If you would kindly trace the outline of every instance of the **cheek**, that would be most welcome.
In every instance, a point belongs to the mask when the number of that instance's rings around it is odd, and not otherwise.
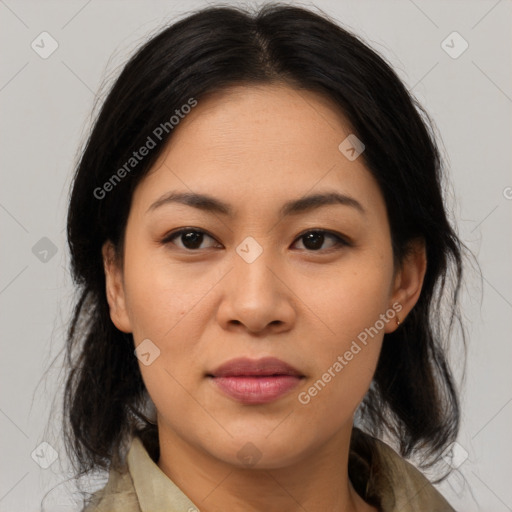
[[[198,277],[194,278],[185,274],[179,269],[161,257],[151,257],[150,253],[143,254],[133,250],[125,265],[125,278],[126,300],[128,314],[132,323],[134,339],[138,341],[147,338],[162,342],[174,331],[179,327],[182,320],[188,317],[208,290],[209,279]]]
[[[374,325],[381,315],[388,308],[393,274],[391,259],[372,258],[366,261],[363,254],[361,257],[355,256],[353,260],[342,265],[330,272],[330,278],[322,280],[321,286],[312,286],[303,290],[302,295],[306,297],[308,306],[315,312],[326,328],[325,332],[330,334],[328,343],[331,343],[333,338],[338,340],[342,344],[348,340],[356,338],[360,332]]]
[[[191,398],[187,396],[182,397],[183,387],[192,388],[195,374],[191,372],[191,361],[199,361],[201,357],[203,331],[209,320],[207,291],[212,288],[216,276],[191,276],[171,265],[163,257],[152,257],[133,251],[125,265],[125,282],[127,305],[136,346],[148,339],[157,346],[154,350],[158,355],[150,365],[139,364],[145,384],[156,405],[159,399],[177,401]]]
[[[386,323],[394,321],[394,315],[385,316],[389,305],[389,295],[393,272],[390,258],[373,259],[370,263],[360,256],[352,265],[348,265],[334,273],[331,280],[323,282],[322,286],[310,290],[307,295],[307,304],[322,322],[317,322],[322,332],[314,337],[315,344],[313,349],[309,348],[311,361],[314,361],[314,370],[305,389],[304,400],[298,402],[313,409],[321,416],[329,410],[332,417],[340,416],[338,420],[342,420],[347,411],[354,411],[364,396],[372,380],[379,356]]]

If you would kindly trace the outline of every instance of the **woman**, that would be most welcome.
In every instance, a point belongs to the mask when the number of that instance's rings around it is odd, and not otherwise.
[[[69,206],[68,235],[74,277],[81,290],[67,341],[71,368],[65,391],[65,437],[79,474],[102,468],[110,471],[108,484],[89,499],[86,511],[297,511],[449,511],[453,508],[405,458],[416,456],[422,468],[434,465],[459,432],[459,400],[444,351],[457,310],[462,245],[446,217],[441,188],[441,158],[427,117],[386,62],[360,40],[325,17],[300,8],[275,5],[253,14],[235,8],[208,8],[179,21],[152,38],[129,61],[106,98],[78,165]],[[448,298],[449,310],[440,308],[441,298]]]

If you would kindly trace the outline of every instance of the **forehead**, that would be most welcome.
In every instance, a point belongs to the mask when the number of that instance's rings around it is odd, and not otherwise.
[[[178,189],[191,192],[205,193],[242,202],[251,201],[264,202],[300,196],[319,188],[333,187],[341,191],[359,195],[362,202],[375,200],[379,193],[378,186],[360,158],[350,162],[338,147],[351,133],[350,127],[335,104],[320,94],[280,85],[234,87],[198,100],[197,106],[181,120],[175,128],[164,152],[136,190],[136,195],[148,207],[149,202],[169,190]]]
[[[184,147],[191,143],[202,148],[202,153],[213,157],[234,156],[248,160],[253,158],[255,165],[263,159],[267,161],[282,156],[294,161],[306,156],[311,157],[315,152],[317,158],[319,153],[336,154],[340,136],[346,137],[350,132],[348,124],[335,104],[325,97],[314,92],[296,89],[283,85],[261,85],[232,87],[210,95],[199,100],[193,111],[184,118],[174,132],[168,146],[169,151],[177,146]]]

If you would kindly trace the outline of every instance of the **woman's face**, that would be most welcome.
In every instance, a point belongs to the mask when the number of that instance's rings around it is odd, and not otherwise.
[[[416,257],[395,272],[385,201],[375,180],[350,147],[350,130],[332,104],[317,94],[275,86],[237,87],[200,101],[176,127],[165,153],[135,191],[127,224],[122,269],[109,262],[109,244],[104,247],[111,318],[119,329],[133,333],[143,379],[158,412],[160,436],[164,439],[179,439],[185,445],[227,463],[242,466],[257,459],[258,467],[275,468],[298,462],[327,444],[336,434],[350,432],[354,412],[368,390],[377,363],[384,333],[396,330],[396,312],[403,319],[418,297],[424,272],[424,258]],[[220,369],[226,363],[242,357],[248,365],[239,362]],[[262,358],[276,358],[291,368]]]

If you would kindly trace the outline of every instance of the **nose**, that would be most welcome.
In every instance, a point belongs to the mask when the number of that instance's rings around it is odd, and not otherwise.
[[[274,259],[270,258],[270,251],[264,251],[255,261],[249,262],[238,256],[234,255],[234,267],[224,279],[222,300],[217,311],[218,322],[225,330],[244,329],[253,334],[263,335],[282,332],[290,329],[295,321],[296,311],[294,296],[281,265]]]

